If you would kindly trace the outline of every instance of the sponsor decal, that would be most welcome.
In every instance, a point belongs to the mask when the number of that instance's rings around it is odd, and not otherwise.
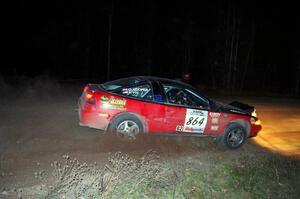
[[[212,118],[211,123],[214,124],[218,124],[219,122],[219,118]]]
[[[104,101],[108,101],[109,99],[109,98],[105,96],[101,96],[101,100]]]
[[[106,119],[109,115],[110,114],[104,113],[99,113],[98,116],[102,117],[106,117]]]
[[[184,128],[184,131],[189,132],[203,132],[203,129],[201,128],[197,128],[188,127]]]
[[[178,131],[182,132],[183,130],[183,126],[181,125],[177,125],[176,127],[176,131]]]
[[[199,133],[203,133],[207,122],[207,117],[208,113],[209,112],[200,110],[192,109],[186,109],[186,114],[185,121],[183,129],[183,131],[195,132]]]
[[[113,98],[112,97],[109,101],[110,104],[120,106],[125,106],[126,104],[126,100],[117,99]]]
[[[114,109],[121,110],[125,110],[124,106],[126,105],[126,100],[123,99],[109,98],[105,96],[101,96],[100,99],[101,97],[101,103],[106,106],[103,106],[103,108]]]
[[[221,113],[214,112],[210,112],[209,115],[214,118],[216,118],[220,117]]]
[[[150,88],[146,88],[137,87],[133,88],[123,88],[122,90],[122,94],[129,95],[137,97],[138,96],[143,96],[148,93],[151,89]]]
[[[200,110],[188,109],[189,111],[189,115],[194,116],[203,116],[204,115],[203,111]]]
[[[106,109],[120,110],[122,111],[126,110],[126,108],[122,106],[119,106],[109,105],[110,107]]]
[[[185,126],[184,131],[193,131],[193,128],[189,127],[186,127]]]
[[[210,112],[209,114],[211,118],[211,123],[214,124],[218,124],[219,122],[219,118],[221,115],[221,113],[215,112]]]
[[[220,126],[211,126],[211,130],[213,131],[217,131],[219,127]]]
[[[211,118],[211,123],[214,124],[218,124],[219,122],[219,118],[221,114],[222,113],[214,112],[210,112],[209,114],[212,119]]]
[[[129,93],[130,92],[126,89],[122,89],[122,94],[124,94],[128,95]]]

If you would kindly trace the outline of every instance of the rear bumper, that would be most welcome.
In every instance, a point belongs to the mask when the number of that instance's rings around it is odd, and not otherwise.
[[[80,126],[85,126],[98,129],[105,130],[106,130],[107,127],[109,123],[109,119],[102,114],[97,111],[93,106],[94,105],[86,104],[81,104],[79,103],[78,111],[79,117],[79,122]]]

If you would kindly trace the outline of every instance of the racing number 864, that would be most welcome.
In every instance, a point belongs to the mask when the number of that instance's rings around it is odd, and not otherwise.
[[[193,125],[193,126],[197,124],[199,124],[200,127],[204,121],[204,118],[199,119],[199,117],[195,117],[194,119],[194,117],[190,117],[186,123],[186,125]]]

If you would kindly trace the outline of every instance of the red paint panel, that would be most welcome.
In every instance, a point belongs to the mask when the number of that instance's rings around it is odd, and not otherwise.
[[[167,119],[166,124],[167,128],[168,128],[166,132],[181,132],[176,129],[180,126],[183,128],[185,120],[186,110],[186,108],[185,107],[181,107],[169,105],[166,105],[166,117]]]

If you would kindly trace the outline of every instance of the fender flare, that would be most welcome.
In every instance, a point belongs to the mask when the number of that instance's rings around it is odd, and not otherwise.
[[[135,113],[131,112],[122,112],[120,113],[119,113],[112,118],[111,119],[105,130],[106,132],[107,128],[108,130],[110,126],[112,122],[112,121],[121,116],[125,114],[130,114],[138,118],[142,124],[144,129],[144,133],[147,133],[149,129],[148,127],[148,123],[145,117]]]
[[[251,126],[249,122],[244,119],[235,119],[233,120],[232,120],[227,124],[225,129],[232,123],[236,123],[244,127],[246,131],[247,135],[247,139],[248,138],[250,134]]]

